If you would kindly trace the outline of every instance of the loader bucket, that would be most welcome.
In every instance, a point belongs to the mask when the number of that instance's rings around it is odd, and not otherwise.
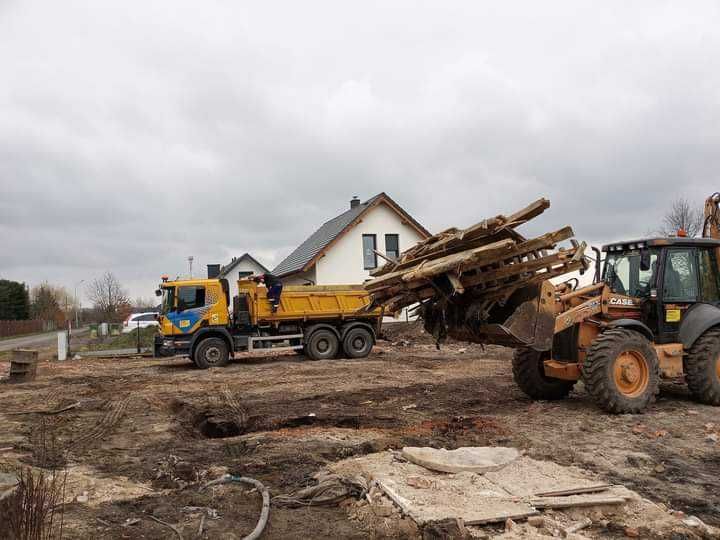
[[[517,291],[508,301],[504,307],[491,312],[488,322],[478,327],[478,333],[487,336],[487,342],[513,347],[528,347],[541,351],[549,350],[552,346],[554,331],[554,287],[548,280],[536,285],[531,285]]]
[[[551,348],[554,334],[555,308],[554,301],[555,289],[551,282],[546,280],[538,284],[534,284],[518,289],[503,305],[497,304],[484,316],[472,315],[476,312],[474,304],[459,306],[446,306],[443,313],[438,313],[437,309],[427,310],[424,316],[427,330],[440,341],[447,335],[457,340],[488,344],[494,344],[517,348],[528,347],[540,351],[545,351]]]

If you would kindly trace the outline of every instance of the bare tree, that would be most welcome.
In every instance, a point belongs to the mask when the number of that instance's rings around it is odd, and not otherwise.
[[[150,298],[140,297],[135,299],[133,304],[133,308],[138,309],[151,309],[156,307],[159,302]]]
[[[129,310],[130,302],[127,293],[114,275],[110,272],[106,272],[103,276],[94,280],[89,286],[87,290],[88,296],[92,302],[96,311],[104,315],[110,321],[120,320]]]
[[[663,236],[669,236],[676,235],[679,229],[683,229],[687,233],[688,237],[694,237],[702,232],[703,220],[703,212],[701,208],[693,207],[685,198],[679,197],[673,201],[671,208],[665,215],[661,226],[656,232]]]

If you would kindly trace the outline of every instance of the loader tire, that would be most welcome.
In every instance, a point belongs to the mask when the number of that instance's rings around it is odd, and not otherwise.
[[[227,365],[229,358],[229,350],[227,344],[223,339],[215,337],[211,337],[203,340],[195,347],[193,358],[194,363],[198,368],[205,369],[212,367],[221,367]]]
[[[339,341],[337,335],[331,330],[325,328],[321,328],[312,332],[306,342],[305,349],[308,358],[312,360],[317,360],[332,359],[336,357],[339,349]]]
[[[659,383],[660,377],[658,359],[652,343],[640,333],[624,328],[615,328],[607,331],[599,335],[590,346],[585,360],[582,366],[582,379],[588,392],[595,402],[605,411],[616,414],[639,413],[654,401],[659,391]]]
[[[574,385],[575,382],[548,377],[544,374],[544,366],[545,354],[528,348],[515,349],[512,364],[513,377],[516,383],[521,390],[530,397],[537,400],[558,400],[567,397]]]
[[[684,359],[684,366],[685,378],[690,392],[695,399],[704,404],[716,406],[720,405],[720,328],[716,327],[708,330],[697,339]]]

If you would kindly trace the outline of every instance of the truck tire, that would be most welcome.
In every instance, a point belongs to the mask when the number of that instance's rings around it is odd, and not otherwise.
[[[640,333],[624,328],[615,328],[602,333],[592,342],[582,367],[582,378],[588,392],[595,402],[605,411],[616,414],[631,413],[639,413],[654,401],[659,391],[659,366],[656,352],[650,341]]]
[[[537,400],[556,400],[565,398],[573,388],[575,382],[547,377],[544,372],[544,357],[542,353],[529,348],[515,349],[512,364],[512,370],[514,379],[519,388],[530,397]]]
[[[369,330],[361,326],[357,326],[347,331],[343,340],[343,350],[346,357],[354,359],[367,357],[370,353],[374,344],[373,336]]]
[[[331,359],[336,357],[339,349],[339,341],[337,336],[333,331],[326,328],[321,328],[312,332],[306,342],[305,349],[308,358],[315,360]]]
[[[716,406],[720,405],[720,328],[716,327],[706,331],[697,339],[684,359],[684,368],[686,381],[691,394],[695,399],[704,404]]]
[[[229,350],[227,344],[222,338],[214,337],[209,337],[201,341],[195,348],[193,356],[193,360],[196,366],[202,369],[206,369],[212,367],[221,367],[227,365],[229,358]]]

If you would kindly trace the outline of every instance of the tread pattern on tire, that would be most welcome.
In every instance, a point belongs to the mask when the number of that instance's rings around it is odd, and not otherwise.
[[[196,346],[193,356],[193,361],[196,365],[198,367],[202,369],[207,369],[210,367],[224,367],[229,361],[229,351],[226,343],[222,338],[216,337],[208,337],[203,339]],[[221,345],[225,350],[225,358],[213,364],[208,363],[202,360],[203,366],[198,362],[196,357],[202,357],[203,350],[215,341],[219,342],[218,345]]]
[[[582,366],[582,378],[588,392],[594,400],[602,409],[615,414],[632,413],[638,413],[654,402],[659,391],[659,380],[660,376],[658,360],[651,342],[640,333],[624,328],[614,328],[599,335],[589,347],[586,358]],[[649,377],[648,390],[645,395],[634,398],[625,397],[615,389],[611,369],[617,356],[623,349],[623,345],[628,342],[632,342],[646,349],[643,354],[649,362]]]
[[[373,339],[372,332],[361,326],[356,326],[349,329],[346,334],[344,339],[342,341],[341,348],[347,358],[353,359],[364,358],[368,356],[372,350]],[[352,341],[351,339],[352,335],[358,331],[364,333],[367,341],[370,345],[366,354],[358,354],[347,345]]]
[[[529,348],[515,349],[512,362],[512,370],[514,379],[519,388],[531,398],[539,400],[558,400],[567,397],[574,385],[574,381],[567,381],[560,379],[554,379],[546,377],[540,372],[541,353]]]
[[[695,399],[704,404],[720,406],[720,383],[716,374],[715,363],[720,352],[720,327],[715,327],[706,331],[697,339],[684,359],[684,365],[685,377],[688,388]]]
[[[307,357],[313,360],[329,359],[334,358],[341,349],[340,341],[332,331],[326,328],[318,328],[311,331],[306,342],[305,350]],[[315,354],[314,348],[316,339],[323,334],[327,334],[333,345],[334,351],[332,354],[327,355],[327,357],[323,358]]]

